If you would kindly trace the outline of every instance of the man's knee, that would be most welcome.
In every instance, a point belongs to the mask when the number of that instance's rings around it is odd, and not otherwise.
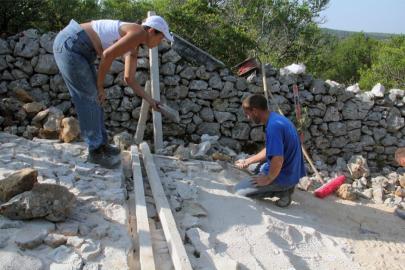
[[[242,180],[237,184],[235,186],[235,193],[242,196],[247,196],[251,193],[257,191],[257,188],[252,185],[251,180],[250,178]]]

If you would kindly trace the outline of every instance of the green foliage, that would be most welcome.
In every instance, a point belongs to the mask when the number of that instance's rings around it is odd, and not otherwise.
[[[32,18],[36,16],[39,11],[43,9],[44,0],[2,0],[0,6],[0,32],[4,32],[15,33],[17,32],[33,26],[32,22]]]
[[[360,82],[360,87],[363,89],[370,89],[378,82],[382,84],[387,88],[405,88],[405,35],[393,38],[387,42],[381,42],[375,52],[372,63],[371,68],[367,69],[364,68],[360,70],[361,77]]]
[[[78,22],[84,22],[98,17],[99,11],[98,0],[43,0],[43,5],[40,11],[33,20],[33,24],[35,27],[45,31],[52,30],[60,30],[64,28],[69,22],[72,18]]]
[[[118,19],[123,21],[134,22],[146,18],[148,11],[154,9],[151,1],[144,1],[122,0],[103,0],[101,7],[101,16],[104,18],[114,19]]]
[[[247,52],[254,47],[254,43],[249,38],[243,28],[232,25],[223,19],[222,11],[216,6],[211,6],[204,0],[167,1],[161,0],[155,5],[156,11],[167,19],[173,32],[181,36],[229,65],[234,65],[240,62],[247,57]]]
[[[322,66],[322,77],[334,80],[340,82],[350,83],[357,82],[360,78],[359,69],[368,69],[371,65],[371,55],[377,43],[378,42],[365,36],[364,33],[360,33],[342,40],[335,44],[331,44],[332,48],[323,55],[321,57],[328,60],[330,64],[328,67]]]
[[[227,18],[238,26],[248,30],[249,36],[256,42],[255,51],[262,60],[279,66],[289,64],[292,62],[303,61],[317,49],[317,45],[320,40],[319,29],[316,24],[315,20],[319,17],[320,12],[325,8],[330,0],[292,0],[288,1],[282,0],[228,0],[225,5]]]

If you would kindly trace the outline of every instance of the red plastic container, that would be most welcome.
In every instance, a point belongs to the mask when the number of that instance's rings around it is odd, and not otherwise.
[[[323,198],[333,193],[334,192],[345,182],[346,178],[344,175],[342,175],[338,177],[325,184],[314,191],[314,195],[319,198]]]

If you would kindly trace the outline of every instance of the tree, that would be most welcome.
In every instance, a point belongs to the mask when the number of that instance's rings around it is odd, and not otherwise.
[[[319,39],[314,40],[314,37],[319,37],[316,33],[318,30],[316,20],[320,18],[320,13],[327,5],[330,0],[291,0],[287,1],[283,0],[228,0],[224,5],[224,10],[227,14],[227,21],[230,23],[234,22],[236,26],[246,30],[255,42],[255,49],[254,53],[258,54],[262,59],[277,65],[281,65],[288,64],[294,61],[303,60],[316,49]]]
[[[157,13],[163,16],[168,20],[171,30],[175,33],[190,41],[195,45],[208,52],[227,64],[228,66],[232,66],[238,63],[242,60],[247,57],[247,52],[254,47],[254,43],[246,32],[244,28],[236,26],[224,19],[223,9],[216,5],[212,6],[209,1],[203,0],[191,0],[179,1],[162,0],[153,2]]]
[[[4,32],[15,33],[26,29],[33,26],[31,25],[32,19],[36,16],[38,12],[44,8],[44,0],[2,0],[0,6],[0,32]]]
[[[79,23],[91,20],[92,19],[97,19],[100,13],[98,4],[98,0],[43,0],[44,4],[39,13],[33,19],[33,24],[38,28],[42,30],[56,30],[58,31],[62,29],[68,24],[71,19],[75,19]]]
[[[153,10],[153,1],[144,1],[122,0],[104,0],[101,5],[101,13],[103,18],[117,19],[130,22],[135,22],[144,19],[147,15],[147,11]]]
[[[372,64],[370,68],[364,68],[360,70],[360,87],[363,89],[370,89],[378,82],[389,88],[395,88],[393,87],[404,89],[405,87],[405,35],[401,36],[395,37],[386,42],[381,42],[373,55]]]
[[[348,84],[358,82],[360,78],[360,73],[358,72],[362,69],[368,69],[372,63],[372,53],[378,41],[368,37],[363,33],[359,33],[339,41],[329,53],[329,55],[323,55],[323,58],[330,62],[330,66],[323,71],[322,76],[325,79],[331,79],[339,82]]]

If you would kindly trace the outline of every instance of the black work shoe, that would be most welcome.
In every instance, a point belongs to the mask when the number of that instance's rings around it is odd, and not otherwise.
[[[291,196],[292,195],[294,191],[294,187],[291,188],[283,192],[280,192],[278,196],[280,196],[280,198],[275,202],[276,206],[281,207],[286,207],[290,205],[292,201]]]
[[[107,143],[107,144],[102,145],[104,151],[109,155],[118,155],[122,152],[121,151],[118,147],[111,146],[111,145]]]
[[[104,149],[103,147],[100,147],[94,150],[89,150],[89,153],[87,159],[88,162],[98,164],[103,167],[109,169],[117,168],[121,161],[119,157],[112,155],[108,155]]]

